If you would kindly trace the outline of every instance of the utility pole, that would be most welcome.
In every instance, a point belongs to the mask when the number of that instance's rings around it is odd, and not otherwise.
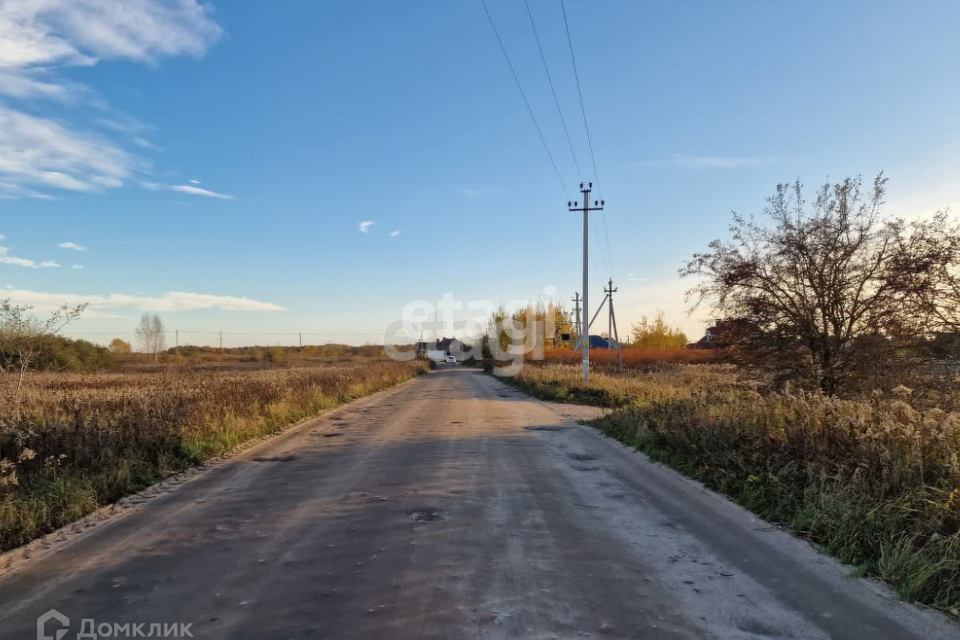
[[[221,329],[219,332],[219,348],[222,355],[223,352],[223,333]]]
[[[179,353],[179,330],[175,330],[175,351],[178,355]]]
[[[302,332],[301,332],[297,335],[299,335],[299,352],[301,352],[301,354],[303,350],[302,337]]]
[[[577,202],[568,203],[568,211],[581,211],[583,216],[583,255],[582,260],[583,282],[583,290],[582,323],[586,330],[581,336],[583,380],[586,384],[589,380],[589,350],[588,291],[588,248],[589,226],[589,211],[603,210],[604,201],[594,201],[594,207],[590,207],[590,195],[592,188],[592,181],[584,188],[584,183],[579,184],[583,198],[581,207]]]
[[[574,319],[574,331],[577,337],[578,343],[582,334],[581,323],[580,298],[579,292],[575,292],[573,300],[575,302]]]
[[[622,369],[622,347],[619,340],[615,317],[612,294],[618,291],[618,288],[614,288],[612,282],[612,278],[610,278],[607,289],[605,291],[609,305],[608,309],[609,313],[608,320],[608,337],[616,340],[618,355],[618,364]],[[609,349],[609,340],[608,347]]]

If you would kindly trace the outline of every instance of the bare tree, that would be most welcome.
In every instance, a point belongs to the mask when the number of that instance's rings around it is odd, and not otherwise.
[[[825,393],[835,394],[855,373],[888,364],[899,346],[922,339],[930,329],[934,310],[950,307],[945,281],[923,276],[937,259],[946,273],[956,273],[960,251],[950,252],[943,235],[949,228],[945,217],[909,225],[902,220],[885,218],[881,214],[887,180],[880,174],[869,193],[863,194],[859,177],[821,186],[811,207],[804,201],[802,184],[779,185],[763,213],[767,224],[735,214],[729,241],[714,240],[707,252],[696,254],[681,271],[682,276],[699,276],[703,280],[687,293],[698,303],[710,302],[718,316],[736,320],[750,330],[743,332],[740,348],[759,363],[773,366],[781,378],[804,377],[815,380]]]
[[[86,307],[85,304],[72,307],[65,305],[51,313],[46,320],[42,320],[28,313],[32,307],[12,304],[9,299],[0,300],[0,370],[18,375],[17,384],[14,396],[18,397],[26,374],[30,369],[35,367],[43,351],[45,339],[55,335],[71,322],[77,319]]]
[[[916,314],[928,318],[931,331],[955,334],[960,334],[960,225],[952,223],[949,209],[937,213],[931,220],[915,221],[911,226],[911,234],[902,240],[895,266],[896,271],[906,284],[905,288],[913,293],[911,300]]]
[[[155,361],[159,360],[160,354],[165,348],[166,344],[166,332],[165,327],[158,313],[144,313],[136,329],[136,334],[143,351],[153,355]]]

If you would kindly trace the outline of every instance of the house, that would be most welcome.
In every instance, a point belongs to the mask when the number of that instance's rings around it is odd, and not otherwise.
[[[442,351],[447,355],[455,355],[462,354],[464,350],[462,342],[455,338],[443,338],[437,342],[436,348]]]
[[[708,349],[715,348],[716,335],[717,331],[717,327],[715,326],[706,329],[703,337],[696,342],[689,345],[689,348],[694,349]]]
[[[589,349],[617,349],[619,344],[613,339],[595,335],[589,335]]]
[[[442,338],[434,343],[422,341],[417,344],[416,350],[418,357],[425,357],[431,352],[438,351],[442,352],[444,356],[453,355],[461,357],[465,350],[463,343],[459,340],[455,338]]]
[[[753,325],[747,319],[736,319],[716,320],[713,326],[707,328],[703,337],[696,342],[687,346],[691,349],[719,349],[731,347],[753,330]]]

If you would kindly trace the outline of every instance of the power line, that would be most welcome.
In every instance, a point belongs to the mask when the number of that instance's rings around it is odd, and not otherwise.
[[[524,0],[527,12],[548,81],[557,109],[571,154],[575,166],[579,177],[583,177],[582,171],[577,160],[575,151],[572,142],[552,79],[545,57],[532,14],[528,0]]]
[[[597,182],[597,187],[599,195],[603,197],[596,165],[592,142],[585,112],[584,103],[574,51],[565,7],[564,0],[560,0],[564,22],[576,83],[583,121],[594,171],[594,177]]]
[[[603,194],[596,163],[592,141],[587,120],[579,75],[577,66],[575,56],[564,0],[560,0],[561,6],[571,59],[575,77],[582,117],[593,169],[599,195],[603,200]],[[611,256],[607,261],[612,275],[612,254],[610,247],[608,230],[604,211],[602,215],[607,252]]]
[[[564,192],[565,196],[569,197],[567,189],[552,155],[549,150],[543,134],[524,91],[522,85],[509,57],[504,44],[490,12],[486,4],[485,0],[479,0],[488,18],[489,22],[498,42],[505,59],[532,120],[545,151],[546,152]]]

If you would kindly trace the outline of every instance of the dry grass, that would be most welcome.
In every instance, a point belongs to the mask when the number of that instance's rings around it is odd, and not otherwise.
[[[527,364],[511,382],[536,396],[551,400],[609,407],[626,406],[640,399],[656,401],[697,397],[738,390],[751,390],[757,387],[757,383],[742,379],[733,365],[674,365],[659,363],[640,369],[626,369],[619,372],[614,369],[591,367],[590,383],[584,386],[580,367],[563,364]]]
[[[590,385],[583,386],[576,365],[526,366],[512,382],[539,397],[621,407],[595,424],[601,430],[727,494],[770,521],[782,523],[819,544],[845,562],[857,565],[862,573],[878,576],[894,584],[902,595],[953,612],[960,606],[960,412],[911,407],[912,390],[901,387],[890,396],[853,400],[834,399],[818,394],[760,394],[756,383],[743,379],[731,365],[662,365],[651,370],[615,374],[592,373]]]
[[[104,373],[98,374],[42,373],[31,375],[24,393],[14,402],[10,377],[0,378],[0,549],[16,546],[88,514],[99,505],[108,504],[171,473],[223,453],[249,439],[274,433],[291,423],[418,375],[426,369],[416,362],[368,361],[321,366],[245,371],[209,371],[170,367],[153,373]]]

